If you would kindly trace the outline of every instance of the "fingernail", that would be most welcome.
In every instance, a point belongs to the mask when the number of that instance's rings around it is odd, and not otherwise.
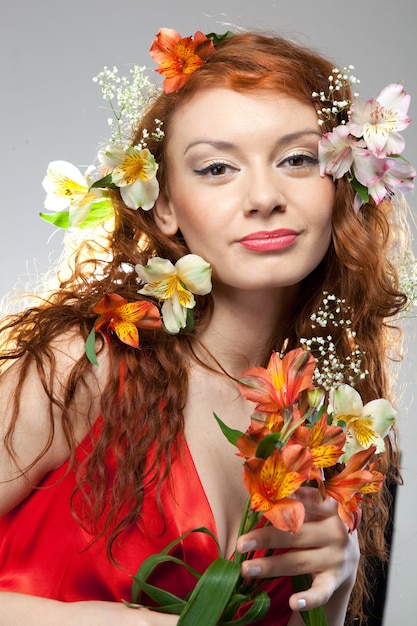
[[[247,576],[250,577],[259,577],[261,573],[261,567],[257,566],[250,566],[247,571]]]
[[[299,599],[297,602],[297,606],[298,610],[301,610],[305,608],[307,604],[306,600],[304,599]]]
[[[254,540],[249,540],[247,541],[242,543],[239,551],[243,553],[252,551],[256,549],[257,545],[256,541]]]

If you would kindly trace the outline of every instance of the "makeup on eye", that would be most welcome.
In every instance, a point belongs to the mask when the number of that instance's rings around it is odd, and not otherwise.
[[[311,154],[299,153],[295,153],[287,156],[278,163],[278,167],[289,167],[295,169],[299,169],[318,165],[318,155],[315,156]]]
[[[318,165],[318,156],[313,156],[312,154],[300,153],[297,152],[279,160],[275,167],[280,168],[287,168],[297,170],[314,167]],[[210,163],[206,166],[202,168],[193,168],[194,173],[200,176],[204,176],[209,175],[215,178],[216,177],[221,178],[234,171],[239,171],[238,167],[224,162],[224,161],[217,160]]]
[[[226,175],[229,170],[235,170],[239,169],[221,161],[214,161],[208,165],[203,168],[199,169],[192,170],[198,175],[202,176],[210,174],[214,177],[221,177]]]

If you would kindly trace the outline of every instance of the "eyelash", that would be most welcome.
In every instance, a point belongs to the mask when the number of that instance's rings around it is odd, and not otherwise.
[[[227,169],[232,167],[224,162],[212,162],[207,166],[201,169],[195,169],[194,172],[198,175],[203,176],[208,174],[212,174],[214,178],[215,176],[220,177],[225,175]],[[225,172],[215,174],[215,170],[222,168]]]
[[[194,171],[198,176],[203,176],[210,174],[214,177],[223,177],[226,173],[227,169],[233,169],[232,166],[220,161],[216,161],[201,169],[195,169]],[[304,167],[314,166],[318,164],[318,158],[310,155],[300,153],[298,154],[290,155],[277,164],[280,167],[298,159],[303,159],[303,164],[299,165],[294,165],[291,169],[300,169]],[[221,173],[215,171],[221,169],[224,171]]]
[[[294,165],[293,168],[296,169],[300,169],[304,167],[314,166],[318,164],[318,158],[311,155],[300,153],[301,154],[296,154],[288,156],[284,160],[279,163],[279,167],[280,166],[287,164],[298,159],[303,159],[303,165]]]

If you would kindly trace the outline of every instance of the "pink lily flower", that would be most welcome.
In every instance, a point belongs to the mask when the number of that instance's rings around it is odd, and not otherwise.
[[[410,120],[407,114],[410,102],[410,97],[399,84],[390,84],[382,90],[377,99],[372,99],[365,102],[359,101],[352,103],[349,125],[350,133],[356,137],[365,139],[368,148],[376,157],[383,158],[391,154],[401,154],[405,144],[403,137],[397,132],[408,127]]]

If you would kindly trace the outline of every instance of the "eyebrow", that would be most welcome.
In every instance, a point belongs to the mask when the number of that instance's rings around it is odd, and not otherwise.
[[[237,146],[233,143],[221,140],[214,140],[203,138],[197,138],[189,143],[184,150],[184,155],[192,148],[198,145],[205,144],[217,149],[232,150]],[[320,131],[311,129],[304,129],[281,136],[277,142],[278,147],[287,145],[299,139],[303,138],[307,135],[313,135],[321,138],[322,134]]]

